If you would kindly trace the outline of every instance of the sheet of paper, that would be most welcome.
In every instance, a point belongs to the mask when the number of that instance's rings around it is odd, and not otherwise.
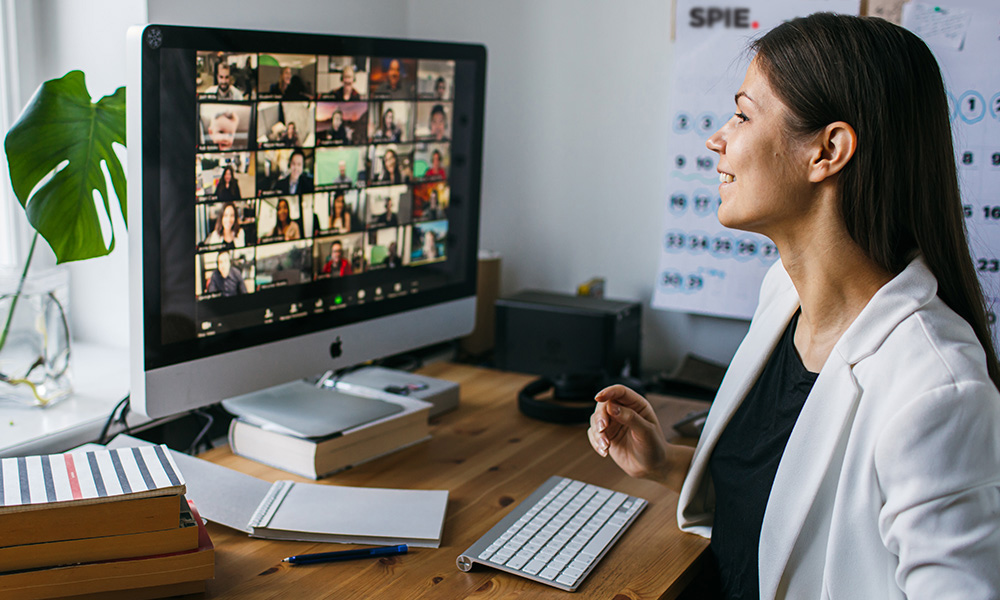
[[[904,6],[902,24],[922,37],[934,53],[942,70],[947,91],[960,184],[971,251],[989,307],[994,339],[998,338],[996,315],[1000,301],[1000,70],[997,66],[997,58],[1000,54],[1000,5],[994,0],[953,0],[933,5],[912,2]],[[929,22],[962,13],[967,21],[961,45],[956,46],[953,38],[939,32],[947,27],[930,26]],[[957,26],[947,25],[948,31]]]
[[[752,1],[731,8],[711,7],[693,0],[677,0],[675,20],[676,28],[671,93],[672,130],[666,133],[670,150],[669,187],[665,196],[659,267],[654,289],[653,307],[735,318],[750,318],[755,308],[762,276],[777,257],[776,247],[763,236],[726,229],[719,224],[715,213],[720,202],[715,154],[705,147],[705,141],[734,113],[733,96],[738,90],[750,58],[745,49],[752,39],[788,19],[821,11],[858,14],[858,0],[812,0]]]

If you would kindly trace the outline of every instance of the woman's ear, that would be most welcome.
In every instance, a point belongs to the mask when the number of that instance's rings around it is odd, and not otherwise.
[[[846,166],[855,153],[857,146],[857,136],[852,126],[842,120],[830,124],[817,134],[815,141],[816,146],[810,166],[810,181],[817,183],[837,174]]]

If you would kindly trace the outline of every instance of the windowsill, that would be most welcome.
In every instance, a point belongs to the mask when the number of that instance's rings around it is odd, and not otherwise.
[[[29,407],[7,402],[0,403],[0,457],[55,453],[62,452],[96,439],[115,406],[129,391],[128,349],[76,342],[73,346],[73,372],[74,392],[72,396],[49,408]],[[140,415],[130,414],[130,426],[149,420]]]

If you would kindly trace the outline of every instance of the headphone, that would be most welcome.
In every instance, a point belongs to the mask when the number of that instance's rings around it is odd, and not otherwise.
[[[608,377],[604,371],[579,373],[563,373],[551,378],[543,377],[529,383],[518,393],[518,408],[526,416],[547,422],[563,424],[587,423],[595,407],[594,397],[600,390],[612,385],[621,384],[643,394],[643,386],[639,380],[628,377]],[[550,390],[553,392],[551,398],[537,398]]]

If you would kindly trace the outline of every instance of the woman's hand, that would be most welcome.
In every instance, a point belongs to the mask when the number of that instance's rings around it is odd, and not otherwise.
[[[592,446],[601,456],[609,456],[630,476],[644,478],[670,485],[682,480],[691,457],[691,449],[671,445],[667,443],[657,418],[649,402],[633,390],[621,385],[614,385],[599,392],[595,398],[597,405],[590,421],[588,436]]]

